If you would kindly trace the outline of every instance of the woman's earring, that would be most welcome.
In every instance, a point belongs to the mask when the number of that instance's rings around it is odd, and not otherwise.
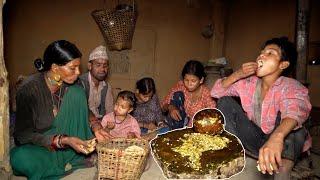
[[[205,83],[204,82],[204,78],[201,78],[200,83],[201,84]]]
[[[54,74],[52,78],[53,78],[53,83],[59,86],[61,86],[62,82],[61,77],[59,74]]]
[[[58,74],[54,74],[53,77],[54,81],[59,82],[61,80],[61,76]]]

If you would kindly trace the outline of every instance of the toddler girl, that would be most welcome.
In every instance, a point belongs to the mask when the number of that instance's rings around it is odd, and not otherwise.
[[[126,138],[140,138],[140,128],[138,123],[136,119],[129,114],[134,108],[135,102],[136,101],[134,93],[133,93],[129,91],[122,91],[118,94],[114,107],[114,111],[104,116],[101,122],[102,127],[110,134],[110,137],[115,138],[121,137]]]

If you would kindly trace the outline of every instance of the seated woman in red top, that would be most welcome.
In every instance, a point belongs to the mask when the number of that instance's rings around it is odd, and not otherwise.
[[[246,149],[254,155],[258,157],[258,166],[263,174],[267,172],[271,175],[276,171],[275,179],[290,179],[290,173],[294,163],[303,151],[307,150],[310,146],[311,141],[310,137],[302,125],[308,117],[311,107],[309,100],[308,91],[303,85],[294,79],[282,76],[283,73],[287,73],[295,67],[297,55],[294,45],[285,38],[274,38],[266,42],[255,62],[244,63],[240,69],[232,74],[228,78],[218,80],[215,84],[211,92],[213,97],[220,98],[218,102],[217,107],[224,113],[226,122],[226,130],[238,136]],[[231,98],[222,96],[238,96],[241,100],[242,107]]]
[[[173,129],[181,128],[187,125],[190,126],[192,125],[191,119],[196,112],[204,108],[214,108],[216,104],[210,95],[209,89],[204,85],[206,75],[203,66],[200,61],[190,60],[185,65],[182,71],[182,78],[170,91],[162,103],[162,109],[164,112],[168,112],[167,122],[170,128]]]

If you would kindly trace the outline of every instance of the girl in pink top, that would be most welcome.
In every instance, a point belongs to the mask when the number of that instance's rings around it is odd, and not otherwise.
[[[123,91],[118,94],[114,107],[114,111],[104,116],[101,122],[102,127],[109,133],[111,138],[120,138],[118,137],[127,138],[140,138],[140,128],[136,119],[129,114],[133,109],[135,102],[135,94],[129,91]]]

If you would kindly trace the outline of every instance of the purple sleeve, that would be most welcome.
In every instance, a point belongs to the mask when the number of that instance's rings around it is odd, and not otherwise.
[[[155,121],[157,126],[164,121],[164,117],[163,117],[161,109],[159,100],[156,94],[154,94],[152,98],[153,102],[152,103],[152,107],[153,105],[152,110],[154,115]]]

